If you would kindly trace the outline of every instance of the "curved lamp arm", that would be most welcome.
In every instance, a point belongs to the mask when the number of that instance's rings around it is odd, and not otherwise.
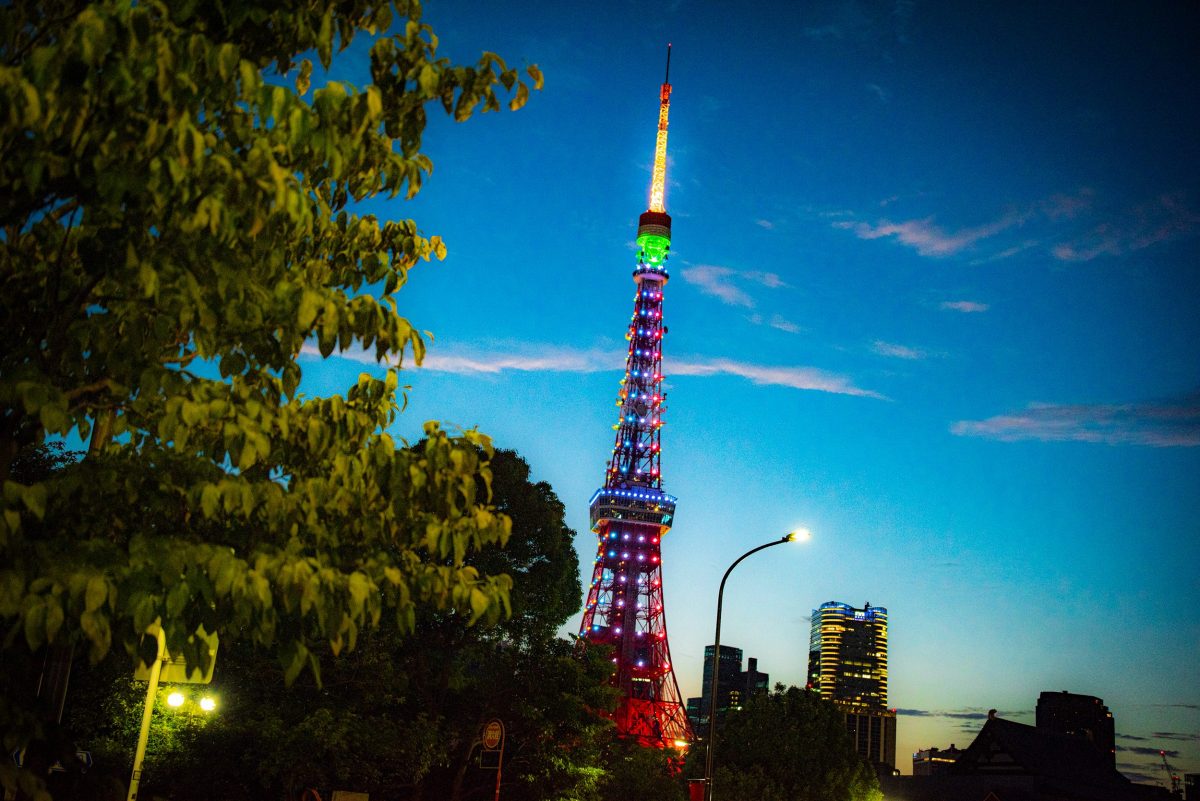
[[[748,551],[735,560],[724,573],[719,587],[714,638],[712,668],[709,689],[709,715],[705,770],[705,793],[706,801],[712,801],[713,765],[715,746],[717,697],[720,639],[724,587],[730,574],[743,560],[757,552],[773,546],[809,538],[808,530],[798,529],[776,540],[758,546]]]

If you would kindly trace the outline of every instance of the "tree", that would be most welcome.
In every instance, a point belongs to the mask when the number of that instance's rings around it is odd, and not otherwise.
[[[654,799],[658,801],[682,801],[686,796],[678,777],[679,766],[674,752],[663,749],[646,747],[634,741],[614,739],[607,743],[604,750],[603,763],[607,769],[600,785],[600,798],[604,801],[625,801],[629,799]]]
[[[279,676],[282,668],[245,643],[221,652],[212,691],[220,695],[220,712],[209,720],[185,716],[175,722],[167,709],[157,714],[146,765],[146,791],[185,801],[216,796],[224,799],[295,798],[307,787],[356,789],[391,798],[453,799],[475,797],[493,785],[496,774],[477,769],[480,730],[488,718],[499,717],[506,726],[504,798],[595,800],[605,774],[598,766],[612,726],[599,714],[616,700],[606,682],[612,664],[600,649],[590,649],[579,658],[572,642],[557,638],[557,629],[578,607],[582,596],[572,530],[565,524],[563,506],[548,483],[530,481],[528,465],[513,451],[497,450],[491,460],[493,502],[512,519],[512,533],[505,547],[487,546],[467,557],[483,573],[506,572],[514,577],[511,618],[489,625],[465,626],[464,612],[420,610],[414,637],[404,638],[387,625],[362,635],[356,649],[323,668],[321,687],[307,675],[285,690]],[[128,764],[138,723],[136,688],[131,690],[125,659],[112,659],[82,674],[69,719],[77,737],[103,764]]]
[[[494,53],[464,67],[437,56],[437,40],[415,0],[202,3],[119,0],[19,0],[0,6],[0,323],[7,335],[0,362],[0,613],[8,628],[4,657],[79,644],[95,662],[116,642],[147,659],[147,627],[161,619],[169,651],[203,662],[198,627],[272,650],[289,682],[306,669],[318,673],[320,655],[353,649],[360,633],[388,621],[399,635],[413,632],[420,609],[455,609],[461,621],[496,620],[507,611],[509,580],[467,564],[470,551],[507,540],[509,521],[487,505],[490,443],[475,431],[451,438],[432,422],[421,450],[398,449],[386,430],[398,410],[399,367],[407,353],[420,362],[424,339],[397,311],[395,295],[416,263],[446,254],[440,238],[422,234],[413,220],[384,221],[354,212],[354,202],[378,195],[415,195],[432,165],[420,150],[428,103],[438,104],[456,119],[525,102],[529,86]],[[382,379],[363,374],[344,396],[308,399],[299,393],[301,349],[311,340],[322,355],[362,346],[390,365]],[[12,470],[19,453],[46,440],[75,434],[88,443],[87,457],[43,480],[22,482]],[[312,51],[324,69],[357,36],[371,36],[370,81],[360,89],[333,81],[313,90]],[[7,698],[0,709],[6,748],[29,739],[38,727]],[[542,76],[532,65],[525,70],[537,89]]]
[[[846,731],[843,715],[830,703],[812,691],[778,685],[773,693],[755,696],[739,711],[730,713],[716,742],[714,786],[721,798],[730,801],[877,801],[882,798],[877,779],[872,769],[856,752]],[[701,748],[690,754],[689,775],[702,775],[704,752]]]

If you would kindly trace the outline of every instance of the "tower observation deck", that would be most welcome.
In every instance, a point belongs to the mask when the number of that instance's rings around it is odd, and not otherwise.
[[[622,696],[614,718],[619,736],[634,738],[647,746],[676,747],[693,739],[670,659],[662,587],[661,540],[672,526],[676,499],[663,491],[660,461],[662,416],[666,408],[662,388],[663,290],[669,276],[666,267],[671,238],[671,219],[664,206],[667,132],[670,93],[668,45],[667,77],[661,88],[659,118],[648,210],[640,215],[637,234],[638,260],[633,275],[636,286],[632,316],[625,336],[629,343],[624,376],[616,403],[620,409],[614,446],[603,485],[590,500],[590,521],[599,541],[580,634],[588,642],[613,646],[613,683]]]

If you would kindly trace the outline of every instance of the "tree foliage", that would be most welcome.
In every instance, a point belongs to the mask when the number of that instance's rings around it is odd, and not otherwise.
[[[714,794],[730,801],[879,801],[882,797],[874,771],[855,751],[845,727],[844,717],[834,706],[811,691],[778,685],[773,693],[752,696],[747,704],[727,717],[724,728],[716,742]],[[704,756],[702,748],[692,753],[691,775],[701,775]]]
[[[511,516],[513,532],[505,548],[486,546],[467,558],[487,574],[502,569],[514,577],[511,619],[467,628],[462,613],[421,610],[415,637],[402,638],[388,625],[363,635],[356,650],[324,668],[322,687],[305,676],[287,690],[278,679],[281,668],[242,643],[221,652],[212,688],[221,698],[219,713],[210,720],[187,719],[171,726],[172,713],[159,707],[146,765],[146,792],[163,792],[180,801],[216,797],[226,799],[295,798],[306,788],[359,790],[387,798],[457,799],[475,797],[494,786],[495,774],[478,768],[480,731],[487,720],[498,717],[506,726],[504,798],[596,801],[607,776],[599,766],[612,726],[598,714],[615,701],[606,681],[612,667],[606,654],[591,648],[579,659],[571,642],[556,637],[557,628],[577,609],[581,598],[577,560],[562,504],[546,482],[530,482],[527,464],[512,451],[497,450],[491,462],[495,505]],[[70,718],[80,742],[87,744],[104,764],[126,765],[131,756],[138,721],[124,660],[111,660],[81,675]],[[89,779],[95,787],[105,786],[99,776]]]
[[[423,608],[454,609],[463,621],[495,620],[507,613],[509,578],[484,574],[466,561],[471,551],[507,540],[509,520],[488,506],[488,439],[474,431],[452,438],[431,422],[420,450],[399,449],[386,430],[398,411],[399,366],[405,356],[422,359],[423,337],[398,311],[396,294],[417,262],[445,256],[445,245],[409,220],[384,221],[356,213],[354,202],[376,196],[412,198],[433,166],[419,150],[430,103],[463,121],[475,111],[520,107],[530,90],[517,71],[489,52],[474,66],[458,66],[437,55],[438,42],[415,1],[329,0],[217,3],[116,0],[18,0],[0,5],[0,325],[7,335],[0,359],[0,617],[6,625],[5,651],[79,644],[97,661],[117,642],[145,656],[147,626],[161,618],[170,652],[202,660],[198,626],[273,650],[286,680],[319,667],[319,654],[353,649],[360,633],[386,621],[400,634],[411,633]],[[380,378],[364,374],[343,395],[310,399],[299,393],[302,351],[310,342],[321,355],[364,346],[390,366]],[[47,477],[22,481],[18,457],[48,437],[79,437],[89,444],[86,458]],[[314,52],[322,68],[359,36],[370,37],[370,81],[361,88],[319,79],[306,55]],[[10,748],[16,719],[6,704],[3,727]],[[540,89],[541,74],[531,65],[526,76]]]

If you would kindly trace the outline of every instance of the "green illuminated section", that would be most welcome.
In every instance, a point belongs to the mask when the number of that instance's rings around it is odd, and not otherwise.
[[[646,264],[659,268],[665,260],[670,247],[670,241],[668,237],[656,234],[645,233],[638,236],[637,243],[641,249],[642,259]]]

